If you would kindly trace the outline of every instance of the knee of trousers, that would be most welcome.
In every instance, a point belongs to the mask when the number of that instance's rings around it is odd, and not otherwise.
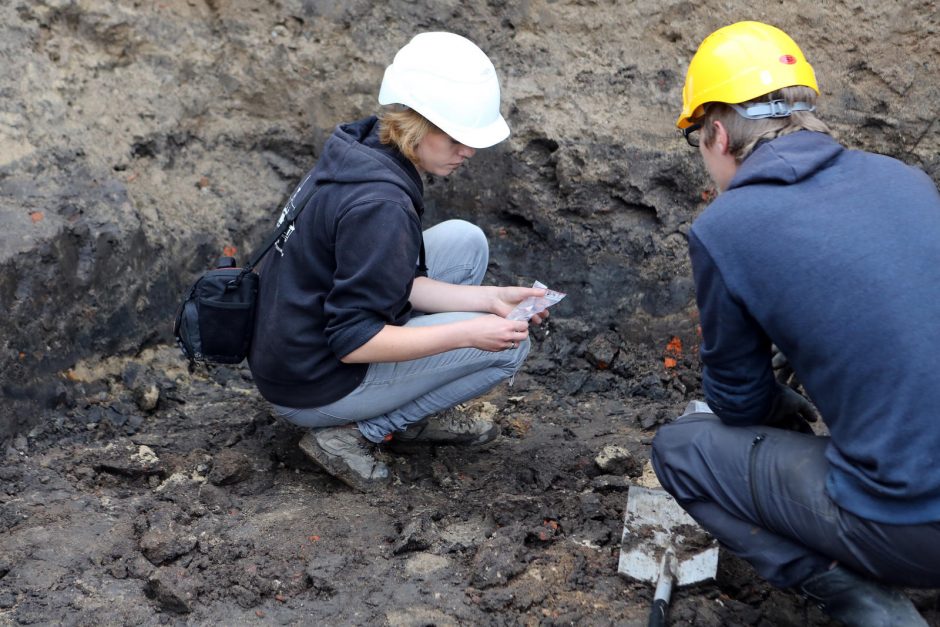
[[[442,223],[449,231],[454,234],[454,239],[458,240],[470,247],[477,249],[488,250],[488,242],[485,234],[481,228],[474,224],[468,221],[459,219],[451,219]]]
[[[678,498],[682,496],[691,496],[676,494],[684,491],[682,487],[686,482],[682,480],[683,476],[695,472],[695,466],[702,464],[702,455],[698,448],[702,443],[711,440],[704,435],[720,424],[720,420],[713,416],[689,416],[673,422],[667,423],[659,427],[652,443],[650,459],[653,469],[663,488]]]
[[[481,228],[474,224],[464,220],[453,219],[445,222],[448,228],[453,234],[453,246],[459,246],[465,250],[465,257],[473,263],[472,279],[472,284],[481,284],[487,270],[489,258],[489,249],[487,237]]]

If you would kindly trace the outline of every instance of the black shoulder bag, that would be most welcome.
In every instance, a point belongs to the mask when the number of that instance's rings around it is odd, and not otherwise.
[[[294,222],[313,194],[314,186],[308,175],[291,196],[284,207],[276,229],[250,258],[244,267],[238,268],[234,257],[221,257],[214,268],[204,273],[188,291],[177,311],[174,329],[175,338],[183,353],[189,359],[191,371],[197,363],[238,364],[248,356],[253,331],[260,276],[254,271],[258,263],[282,237],[287,238],[294,227]]]

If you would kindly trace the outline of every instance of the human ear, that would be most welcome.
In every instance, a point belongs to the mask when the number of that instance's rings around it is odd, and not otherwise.
[[[727,154],[729,147],[729,138],[727,130],[719,120],[713,120],[712,122],[714,129],[713,145],[717,148],[720,154]]]

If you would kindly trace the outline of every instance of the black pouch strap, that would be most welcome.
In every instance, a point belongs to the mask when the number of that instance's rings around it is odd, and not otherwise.
[[[428,268],[426,264],[426,255],[423,237],[422,238],[419,253],[419,261],[418,270],[422,275],[426,276],[428,273]]]

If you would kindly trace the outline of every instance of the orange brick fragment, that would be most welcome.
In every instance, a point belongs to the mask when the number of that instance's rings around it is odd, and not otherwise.
[[[682,356],[682,343],[680,338],[676,336],[673,336],[666,346],[664,360],[664,365],[666,369],[676,368],[678,361]]]

